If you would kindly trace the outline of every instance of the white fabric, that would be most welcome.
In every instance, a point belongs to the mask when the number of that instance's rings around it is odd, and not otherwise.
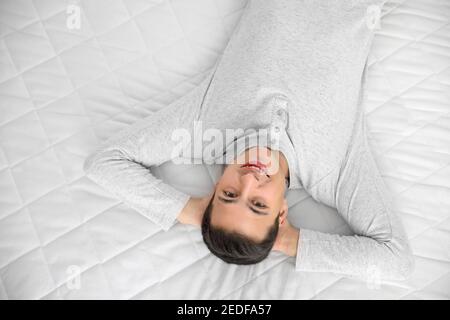
[[[390,191],[382,180],[367,139],[366,124],[363,110],[368,54],[374,34],[373,28],[367,26],[367,12],[373,5],[380,9],[384,0],[357,1],[357,5],[347,1],[249,0],[238,25],[221,58],[202,84],[172,104],[126,128],[110,138],[85,161],[85,170],[88,177],[166,231],[172,225],[191,197],[152,175],[152,168],[165,162],[183,158],[191,163],[224,163],[224,158],[231,160],[246,149],[254,147],[255,130],[259,131],[258,145],[280,150],[287,159],[292,186],[301,185],[314,200],[336,209],[357,235],[343,236],[301,228],[298,241],[295,269],[301,271],[330,272],[367,279],[376,275],[381,279],[406,280],[414,268],[414,261],[404,229],[390,200]],[[211,140],[204,138],[207,129],[213,129],[222,136]],[[230,130],[242,129],[234,134],[235,142],[230,135]],[[184,132],[182,141],[173,138]],[[282,145],[292,147],[280,149]],[[236,147],[236,153],[230,151]]]

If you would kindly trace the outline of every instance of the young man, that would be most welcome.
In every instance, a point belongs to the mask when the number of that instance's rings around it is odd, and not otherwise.
[[[127,204],[167,230],[177,221],[201,226],[204,241],[213,254],[229,263],[248,264],[260,262],[274,249],[296,257],[296,270],[333,272],[364,277],[374,272],[382,278],[405,279],[413,269],[412,255],[402,224],[396,215],[368,144],[362,106],[367,57],[374,31],[365,23],[368,8],[383,4],[383,0],[343,1],[250,0],[237,27],[223,55],[203,82],[191,92],[155,114],[138,122],[105,142],[103,146],[86,160],[85,169],[89,177],[116,195]],[[192,198],[155,178],[148,168],[178,157],[200,160],[209,163],[225,163],[223,174],[208,197],[201,199]],[[287,187],[291,189],[303,187],[315,200],[336,208],[357,235],[342,236],[295,228],[286,220],[288,209],[284,195]],[[228,130],[253,129],[252,133],[237,134],[231,141],[220,139],[201,139],[201,147],[213,152],[195,152],[198,141],[198,122],[205,131],[214,130],[226,138]],[[180,131],[191,138],[190,143],[180,148],[174,138]]]

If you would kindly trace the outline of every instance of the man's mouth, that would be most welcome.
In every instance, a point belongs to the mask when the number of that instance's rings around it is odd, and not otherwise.
[[[252,169],[256,171],[258,171],[258,173],[268,176],[267,171],[267,166],[262,163],[258,161],[254,162],[248,162],[241,166],[241,168],[245,168]]]

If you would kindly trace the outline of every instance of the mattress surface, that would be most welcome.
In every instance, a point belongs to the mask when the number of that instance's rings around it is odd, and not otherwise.
[[[414,252],[416,267],[411,279],[404,282],[380,281],[375,275],[369,282],[328,273],[294,271],[294,259],[275,252],[258,265],[244,266],[228,265],[210,254],[203,242],[198,228],[179,224],[165,232],[85,177],[83,170],[84,160],[101,142],[122,128],[166,106],[198,85],[222,53],[239,19],[247,0],[1,0],[0,8],[0,299],[109,299],[343,299],[450,299],[450,2],[446,0],[391,0],[384,5],[370,55],[365,105],[371,144],[383,177],[391,190]],[[317,203],[302,189],[288,192],[289,218],[295,226],[350,235],[351,231],[334,209]],[[154,169],[155,175],[194,196],[208,193],[218,176],[217,167],[200,165],[186,166],[165,164]]]

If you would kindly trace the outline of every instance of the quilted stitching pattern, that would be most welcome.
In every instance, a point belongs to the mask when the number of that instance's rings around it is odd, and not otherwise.
[[[103,140],[118,130],[170,103],[196,86],[221,54],[240,16],[247,0],[82,0],[78,1],[34,0],[2,0],[0,4],[0,230],[0,298],[44,298],[49,299],[102,298],[138,299],[149,298],[275,298],[450,298],[450,49],[450,4],[443,0],[397,0],[388,2],[383,9],[381,29],[377,31],[371,56],[366,107],[372,145],[384,177],[391,188],[412,244],[416,260],[416,271],[410,281],[403,283],[383,283],[375,289],[362,282],[330,274],[294,272],[292,260],[276,253],[258,265],[243,267],[225,265],[209,254],[197,229],[177,224],[167,232],[160,231],[149,221],[121,203],[84,177],[82,166],[84,159]],[[330,207],[316,205],[301,189],[288,194],[291,213],[297,213],[302,225],[319,229],[332,225],[335,232],[351,232]],[[170,167],[164,165],[156,169],[156,173],[190,194],[200,194],[209,188],[217,175],[210,167]],[[78,4],[81,9],[81,29],[67,29],[68,4]],[[313,219],[303,212],[317,212]]]

